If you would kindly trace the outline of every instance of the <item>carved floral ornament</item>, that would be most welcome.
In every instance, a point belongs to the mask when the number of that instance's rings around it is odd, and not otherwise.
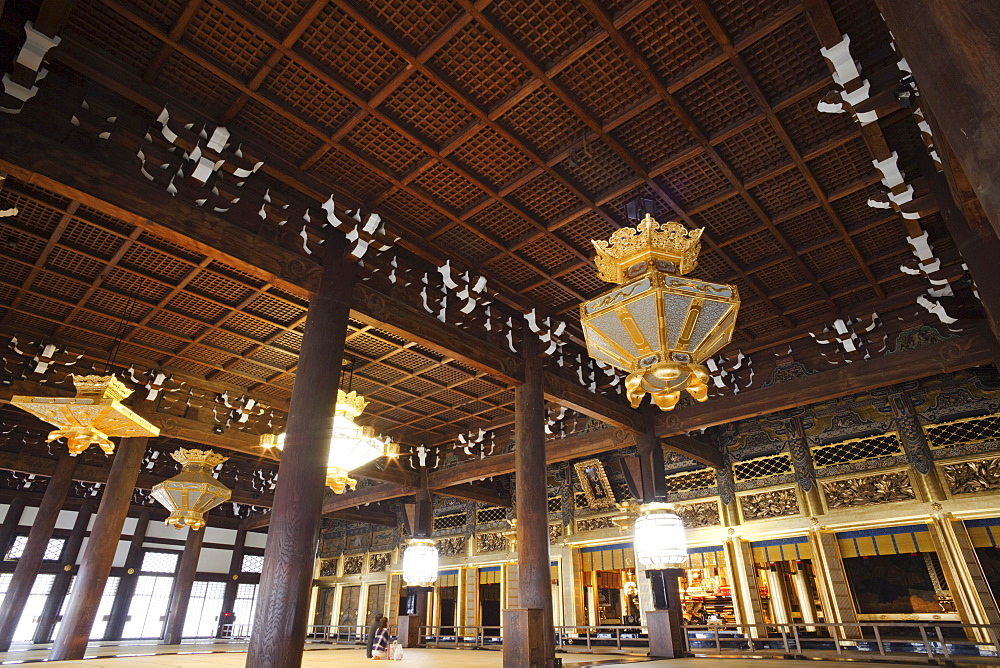
[[[714,501],[694,503],[682,505],[675,505],[674,510],[683,520],[685,528],[690,529],[712,526],[716,526],[720,524],[720,519],[718,503]]]
[[[907,471],[894,471],[880,474],[824,482],[822,486],[827,505],[831,509],[836,508],[855,507],[902,501],[915,500],[916,496]]]
[[[800,510],[795,490],[791,488],[773,490],[752,494],[743,495],[739,498],[744,520],[754,520],[795,515],[799,514]]]
[[[1000,458],[992,458],[975,461],[970,461],[943,465],[943,471],[951,494],[955,495],[1000,490]]]

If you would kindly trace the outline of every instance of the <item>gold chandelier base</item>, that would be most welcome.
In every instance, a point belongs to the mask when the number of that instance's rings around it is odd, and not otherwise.
[[[83,452],[92,444],[98,445],[106,455],[114,454],[115,445],[105,433],[91,426],[84,426],[74,425],[74,426],[53,430],[48,434],[46,442],[51,442],[65,437],[70,456],[76,456]]]
[[[679,401],[681,391],[686,391],[699,403],[707,400],[709,374],[706,368],[699,364],[672,362],[657,363],[629,374],[625,381],[627,396],[632,407],[637,408],[645,395],[649,393],[654,403],[662,410],[672,410]]]
[[[178,530],[186,526],[194,530],[199,530],[205,527],[206,523],[203,512],[199,512],[186,510],[174,510],[163,523],[173,526]]]
[[[334,494],[343,494],[348,488],[354,490],[357,484],[357,480],[349,477],[347,470],[340,468],[331,467],[327,469],[326,486],[330,487]]]

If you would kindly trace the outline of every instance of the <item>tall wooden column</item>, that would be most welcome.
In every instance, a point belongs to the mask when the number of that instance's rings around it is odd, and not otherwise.
[[[205,533],[205,530],[194,530],[189,528],[180,562],[171,597],[164,636],[164,645],[177,645],[181,643],[183,628]]]
[[[223,625],[227,622],[223,616],[227,613],[233,613],[238,593],[239,579],[242,572],[242,567],[247,531],[241,528],[237,532],[233,547],[230,565],[223,600],[219,622],[216,637],[222,638]],[[230,618],[229,623],[240,621]]]
[[[1000,4],[992,0],[963,0],[959,2],[942,2],[938,0],[875,0],[902,54],[911,68],[922,99],[930,108],[973,186],[996,233],[1000,235],[1000,137],[996,130],[1000,122],[1000,96],[996,95],[996,72],[1000,70],[1000,44],[995,37],[1000,31]]]
[[[246,665],[251,668],[296,668],[301,665],[325,485],[325,473],[349,315],[351,297],[356,274],[356,262],[344,260],[344,238],[334,231],[326,240],[323,273],[318,292],[310,302],[289,409],[286,433],[272,509],[270,527],[258,594],[257,610]]]
[[[105,631],[104,640],[120,640],[122,635],[128,611],[139,576],[137,572],[141,565],[143,557],[142,547],[147,531],[150,518],[150,511],[143,511],[138,517],[124,564],[125,573],[120,577]]]
[[[0,558],[6,555],[11,545],[16,534],[25,504],[25,499],[21,496],[15,496],[10,503],[3,523],[0,527]]]
[[[78,557],[83,540],[86,536],[89,523],[94,511],[94,505],[88,502],[79,509],[75,523],[63,551],[61,562],[63,569],[56,575],[51,590],[41,614],[33,642],[39,644],[51,642],[53,630],[64,599],[68,593],[73,577],[73,567]]]
[[[554,630],[552,608],[547,503],[547,485],[544,428],[545,411],[542,381],[543,371],[538,341],[529,332],[524,333],[524,382],[515,388],[515,462],[518,572],[519,580],[519,611],[525,612],[523,623],[507,624],[505,619],[504,665],[530,665],[526,659],[537,655],[530,650],[536,635],[531,631],[540,632],[543,665],[550,667],[554,664]],[[518,664],[518,657],[526,662]]]
[[[71,486],[78,459],[64,453],[58,460],[54,471],[47,485],[36,516],[32,524],[24,550],[16,566],[0,612],[0,652],[5,652],[9,650],[12,638],[43,560],[44,554],[59,515]]]
[[[108,579],[126,515],[129,509],[148,439],[144,438],[123,438],[116,449],[107,483],[104,488],[91,536],[83,557],[70,602],[49,656],[49,660],[78,660],[83,658],[102,595]],[[140,401],[138,412],[146,417],[155,409],[152,402]]]

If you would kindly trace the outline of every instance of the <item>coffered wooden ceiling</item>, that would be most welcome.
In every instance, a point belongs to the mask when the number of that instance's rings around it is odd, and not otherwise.
[[[880,304],[909,305],[928,283],[898,269],[911,256],[901,216],[866,203],[883,190],[860,128],[848,114],[819,113],[816,104],[834,86],[806,5],[826,0],[535,1],[531,0],[78,0],[67,18],[46,84],[16,121],[44,135],[52,116],[86,98],[140,123],[112,134],[142,133],[163,108],[192,122],[226,126],[246,151],[265,161],[262,173],[273,193],[321,202],[332,192],[339,203],[381,213],[401,255],[430,267],[445,263],[487,277],[494,296],[515,310],[555,315],[577,332],[577,303],[606,289],[593,270],[591,242],[628,223],[624,203],[640,196],[651,199],[658,218],[706,228],[697,276],[737,285],[743,300],[734,347],[751,350],[802,337],[839,315],[869,312]],[[3,332],[72,342],[95,363],[110,346],[131,294],[135,299],[119,356],[199,379],[206,391],[248,392],[282,411],[289,399],[307,302],[207,253],[199,253],[53,192],[10,177],[1,195],[22,210],[16,221],[1,219],[7,241],[0,276]],[[416,442],[439,442],[474,427],[511,421],[513,391],[500,380],[375,326],[353,321],[346,348],[356,363],[353,385],[370,399],[373,425]],[[896,68],[890,38],[872,0],[829,0],[829,9],[866,72]],[[923,146],[916,123],[905,109],[878,122],[906,173],[913,173]],[[936,214],[921,220],[946,268],[960,261]],[[31,3],[5,3],[4,30],[14,36],[33,11]],[[256,211],[248,203],[224,215],[251,220]]]

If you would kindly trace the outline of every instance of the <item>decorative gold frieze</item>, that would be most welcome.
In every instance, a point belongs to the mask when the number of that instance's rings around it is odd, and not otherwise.
[[[336,576],[337,574],[338,558],[328,558],[320,560],[320,577]]]
[[[600,517],[581,519],[576,520],[576,532],[592,531],[611,528],[615,528],[614,518],[609,515],[604,517]]]
[[[503,532],[489,532],[476,535],[476,547],[477,553],[482,553],[504,551],[507,549],[508,542]]]
[[[798,501],[793,488],[789,488],[744,495],[739,497],[744,520],[754,520],[796,515],[800,512]]]
[[[564,528],[562,524],[549,524],[549,539],[550,545],[555,545],[562,536],[564,532]]]
[[[377,553],[369,555],[369,572],[375,573],[378,572],[384,572],[388,567],[390,560],[390,553]]]
[[[1000,457],[975,461],[971,461],[944,465],[943,470],[951,494],[955,495],[981,492],[995,490],[1000,490]]]
[[[440,538],[435,541],[439,556],[461,556],[466,553],[467,541],[466,537],[464,536],[455,536],[448,538]]]
[[[721,524],[718,505],[717,501],[709,501],[675,506],[674,510],[683,520],[685,528],[689,529],[712,526],[716,526]]]
[[[909,477],[906,471],[896,471],[879,474],[826,482],[822,484],[825,499],[829,508],[855,507],[902,501],[915,500],[916,496]]]
[[[363,555],[355,555],[353,556],[349,556],[345,558],[344,567],[344,575],[356,575],[362,573],[363,563]]]

